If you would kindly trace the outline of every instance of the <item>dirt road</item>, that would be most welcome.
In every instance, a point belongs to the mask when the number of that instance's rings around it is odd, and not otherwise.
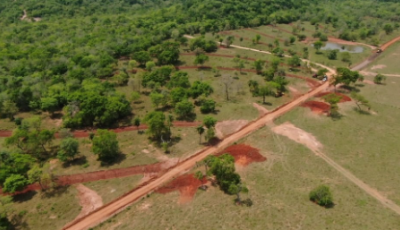
[[[383,196],[376,190],[372,188],[368,185],[353,175],[352,173],[345,169],[323,153],[319,151],[315,151],[316,154],[324,160],[332,167],[334,168],[340,173],[371,196],[373,197],[385,206],[389,208],[395,212],[399,215],[400,215],[400,207],[397,205],[392,201]]]
[[[304,102],[309,98],[314,96],[329,87],[329,82],[326,82],[309,92],[269,113],[250,123],[237,132],[228,136],[215,146],[209,147],[196,154],[182,162],[164,174],[156,178],[142,187],[136,189],[122,197],[108,204],[86,216],[79,219],[64,228],[70,230],[78,230],[87,229],[94,226],[110,217],[147,194],[153,191],[170,180],[191,169],[196,163],[201,161],[209,155],[214,154],[224,149],[236,141],[248,135],[254,131],[262,127],[267,123],[287,112]]]

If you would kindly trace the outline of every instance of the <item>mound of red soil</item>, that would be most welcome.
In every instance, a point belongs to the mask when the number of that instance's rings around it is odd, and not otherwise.
[[[178,177],[166,185],[157,190],[156,192],[163,194],[169,193],[178,190],[180,193],[180,198],[179,202],[184,203],[188,202],[192,200],[198,188],[202,185],[207,183],[207,181],[204,177],[203,180],[196,179],[193,174],[187,174]]]
[[[330,107],[330,105],[326,103],[317,101],[306,101],[308,102],[304,102],[301,106],[303,107],[307,107],[311,109],[312,111],[312,112],[320,114],[323,113],[327,113],[329,111]]]
[[[260,154],[258,149],[252,147],[248,145],[240,144],[236,145],[233,145],[227,148],[223,151],[217,154],[217,156],[227,153],[233,156],[235,160],[235,163],[239,165],[246,166],[254,162],[262,162],[266,160],[267,158]]]
[[[321,97],[331,94],[336,94],[336,95],[341,97],[340,103],[352,101],[350,97],[344,94],[339,93],[335,93],[326,92],[322,93],[321,93],[316,96]]]

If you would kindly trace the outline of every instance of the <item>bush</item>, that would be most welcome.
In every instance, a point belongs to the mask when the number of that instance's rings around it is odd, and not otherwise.
[[[325,185],[321,185],[310,192],[309,197],[310,200],[320,205],[321,206],[325,206],[325,207],[333,205],[333,199],[332,194],[329,187]]]
[[[207,99],[203,101],[201,105],[200,109],[202,113],[210,113],[215,111],[215,107],[216,103],[214,100],[211,99]]]

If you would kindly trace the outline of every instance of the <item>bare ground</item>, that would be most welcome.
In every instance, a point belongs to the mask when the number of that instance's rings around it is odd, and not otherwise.
[[[253,103],[253,107],[254,107],[259,111],[259,115],[260,117],[264,115],[269,112],[266,108],[256,103]]]
[[[78,184],[75,186],[78,191],[78,194],[79,202],[82,207],[81,211],[77,217],[75,218],[77,219],[83,216],[84,216],[102,206],[103,206],[103,202],[101,197],[94,191],[90,189],[82,184]]]
[[[386,65],[379,64],[381,65],[375,65],[371,67],[371,70],[379,69],[383,69],[386,68]]]
[[[218,122],[215,127],[216,132],[216,136],[220,139],[233,133],[238,131],[239,130],[244,126],[248,124],[249,121],[245,120],[228,120],[226,121]]]

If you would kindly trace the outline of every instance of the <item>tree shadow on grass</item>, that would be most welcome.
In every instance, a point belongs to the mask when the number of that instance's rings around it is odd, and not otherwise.
[[[65,168],[72,166],[80,166],[85,164],[86,162],[87,164],[87,160],[86,156],[81,156],[77,158],[76,158],[71,161],[65,162],[62,164],[62,167]]]
[[[68,190],[69,186],[62,186],[58,185],[52,188],[43,189],[41,193],[41,197],[44,198],[49,198],[58,197],[62,195]]]
[[[11,226],[8,228],[5,229],[10,230],[24,229],[29,230],[31,229],[24,219],[24,214],[20,213],[13,215],[10,219]]]
[[[104,167],[110,166],[115,164],[119,164],[120,163],[126,159],[126,155],[122,153],[119,153],[115,158],[111,159],[107,162],[101,162],[101,166]]]
[[[370,111],[361,110],[358,108],[353,108],[353,110],[359,114],[364,115],[372,115]]]
[[[14,195],[13,197],[13,201],[16,203],[21,203],[31,200],[37,193],[37,191],[28,191],[28,192],[20,194]]]

